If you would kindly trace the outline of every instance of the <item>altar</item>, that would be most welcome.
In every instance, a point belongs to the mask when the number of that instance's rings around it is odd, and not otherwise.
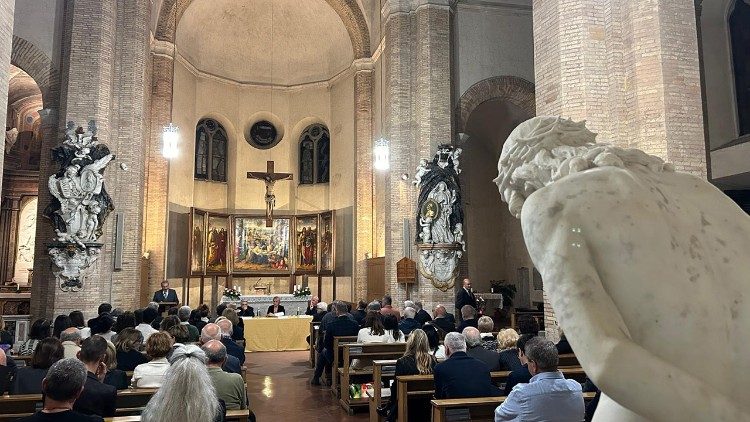
[[[244,328],[245,350],[247,352],[290,351],[297,350],[307,350],[309,346],[306,339],[310,331],[311,316],[303,315],[302,316],[280,317],[243,317]]]
[[[221,300],[222,303],[232,303],[236,304],[238,308],[242,300],[246,300],[251,307],[256,311],[256,316],[259,310],[261,316],[265,316],[267,310],[273,303],[273,298],[277,296],[281,299],[281,304],[285,309],[286,316],[300,315],[304,315],[306,311],[308,302],[310,300],[310,296],[295,297],[293,294],[278,294],[276,295],[242,295],[237,301],[223,296]]]

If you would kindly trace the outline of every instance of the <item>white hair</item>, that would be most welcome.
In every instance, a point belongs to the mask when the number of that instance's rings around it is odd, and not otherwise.
[[[455,332],[447,333],[444,340],[444,344],[447,349],[452,353],[466,351],[466,343],[464,335],[460,333]]]
[[[666,163],[660,158],[636,149],[625,149],[595,142],[596,134],[586,128],[585,121],[577,122],[559,117],[547,116],[538,116],[523,122],[511,132],[504,145],[498,164],[499,175],[494,181],[498,187],[502,200],[506,202],[512,215],[519,219],[523,203],[531,193],[566,176],[597,167],[614,167],[645,170],[655,172],[674,171],[674,166]]]
[[[323,312],[327,311],[328,304],[325,302],[319,301],[316,306],[318,312]]]
[[[403,314],[404,314],[404,318],[414,318],[416,314],[416,310],[415,309],[411,307],[407,307],[406,309],[405,307]]]
[[[219,400],[206,366],[206,355],[200,348],[194,345],[184,345],[176,348],[170,359],[171,366],[166,371],[162,385],[149,401],[142,414],[141,420],[145,422],[176,421],[214,421],[220,411]]]
[[[404,300],[404,308],[415,308],[415,304],[414,302],[410,300],[406,300],[405,302]]]
[[[462,332],[465,339],[466,345],[469,347],[475,347],[481,344],[481,335],[478,329],[473,327],[466,327]]]

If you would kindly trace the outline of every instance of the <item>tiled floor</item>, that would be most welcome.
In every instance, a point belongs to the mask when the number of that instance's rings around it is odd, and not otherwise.
[[[256,416],[258,422],[273,421],[365,421],[369,419],[366,408],[350,417],[332,397],[329,387],[310,386],[309,381],[313,372],[308,363],[309,351],[293,352],[246,353],[246,364],[248,368],[247,381],[249,392],[250,406]]]

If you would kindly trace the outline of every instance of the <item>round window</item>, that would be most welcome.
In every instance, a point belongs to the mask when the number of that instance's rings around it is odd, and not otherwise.
[[[280,140],[278,131],[272,123],[266,120],[262,120],[253,124],[250,130],[250,137],[246,140],[252,145],[261,149],[267,149],[276,145]]]

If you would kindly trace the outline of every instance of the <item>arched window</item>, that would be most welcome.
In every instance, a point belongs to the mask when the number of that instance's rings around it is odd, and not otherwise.
[[[300,144],[300,168],[300,184],[329,183],[330,156],[330,137],[328,129],[324,126],[320,124],[313,124],[305,129],[301,135]]]
[[[226,182],[226,162],[228,137],[225,130],[219,123],[212,119],[203,119],[198,122],[196,130],[195,163],[195,177],[196,179]]]
[[[731,37],[734,75],[735,83],[739,129],[739,136],[750,134],[750,47],[750,4],[742,0],[737,0],[733,10],[729,18],[729,24]]]

